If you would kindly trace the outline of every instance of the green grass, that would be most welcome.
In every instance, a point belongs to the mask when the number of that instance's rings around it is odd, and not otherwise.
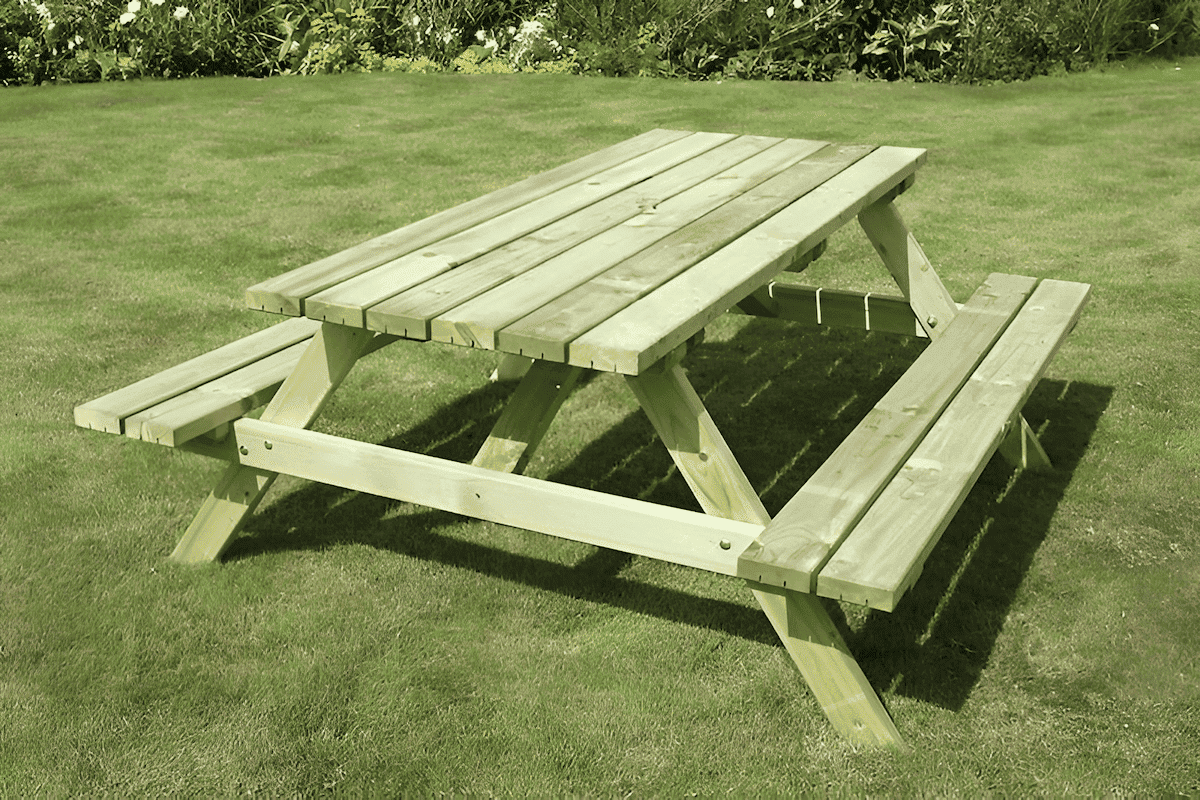
[[[987,88],[903,84],[683,83],[548,76],[378,75],[91,85],[0,91],[0,367],[7,376],[0,450],[0,794],[588,794],[1164,795],[1200,793],[1200,400],[1200,128],[1200,61],[1193,58]],[[853,749],[832,731],[744,587],[726,578],[283,478],[221,565],[191,570],[165,560],[218,473],[209,460],[74,428],[73,406],[272,322],[242,306],[243,287],[654,126],[926,146],[931,160],[899,205],[958,300],[995,270],[1094,283],[1093,301],[1025,410],[1058,467],[1051,475],[1018,477],[993,462],[937,548],[920,583],[892,615],[833,606],[848,641],[914,750],[908,754]],[[726,317],[687,363],[692,379],[772,512],[780,507],[916,356],[921,345],[881,335],[815,331]],[[509,391],[487,383],[490,354],[430,345],[388,348],[361,363],[317,425],[320,430],[466,460],[483,439]],[[691,508],[696,505],[621,381],[601,375],[575,391],[528,471],[538,476]],[[848,225],[808,277],[824,285],[886,290],[889,283],[863,236]]]

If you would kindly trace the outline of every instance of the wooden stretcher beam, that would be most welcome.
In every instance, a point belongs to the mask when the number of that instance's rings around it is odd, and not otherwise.
[[[694,512],[493,470],[258,420],[242,419],[233,425],[242,468],[290,475],[330,485],[435,508],[480,519],[731,576],[737,572],[737,555],[762,531],[762,525],[722,519]]]
[[[907,300],[900,296],[819,288],[776,281],[757,290],[732,309],[730,313],[735,313],[776,318],[812,326],[846,327],[860,330],[879,331],[928,338]]]

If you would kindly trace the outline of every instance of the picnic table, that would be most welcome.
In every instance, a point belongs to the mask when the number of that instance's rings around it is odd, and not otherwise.
[[[855,742],[901,745],[901,735],[835,627],[821,597],[891,611],[918,577],[927,556],[995,451],[1019,467],[1047,467],[1050,462],[1019,411],[1088,300],[1089,285],[993,273],[961,306],[952,299],[892,202],[910,186],[927,156],[922,149],[656,129],[253,286],[245,292],[250,307],[291,319],[77,407],[76,424],[212,456],[229,464],[171,556],[183,563],[218,559],[280,473],[732,576],[747,583],[835,728]],[[709,322],[728,312],[924,337],[930,342],[903,376],[773,519],[686,377],[681,360]],[[502,352],[499,373],[521,379],[473,463],[465,464],[308,430],[359,357],[399,340],[440,342]],[[521,471],[584,370],[621,373],[705,512],[700,513],[526,477]],[[827,290],[777,278],[819,257],[830,234],[856,217],[899,288],[896,295]],[[259,420],[244,414],[266,404]]]

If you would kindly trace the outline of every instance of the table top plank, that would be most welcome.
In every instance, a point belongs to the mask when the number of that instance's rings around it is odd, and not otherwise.
[[[454,234],[610,168],[692,135],[692,132],[656,129],[613,145],[413,223],[302,267],[264,281],[246,290],[247,304],[252,308],[295,316],[303,316],[305,299],[340,282],[392,260],[416,249]]]
[[[570,347],[569,364],[600,370],[636,374],[654,363],[791,263],[796,256],[809,250],[910,176],[925,162],[926,150],[910,148],[880,147],[752,230],[575,340]]]
[[[699,183],[706,177],[689,162],[674,167],[535,232],[409,289],[366,310],[367,327],[420,340],[430,338],[430,321],[435,317],[563,253],[612,227],[617,226]],[[772,147],[784,140],[762,137],[743,137],[707,152],[704,157],[714,171],[735,162],[746,153]],[[813,142],[807,146],[818,147],[823,143]]]
[[[628,259],[607,270],[498,332],[498,349],[555,361],[566,361],[570,342],[679,274],[873,151],[875,147],[860,145],[830,145],[819,151],[801,154],[784,170]]]
[[[431,321],[431,337],[435,340],[495,349],[497,331],[588,279],[674,233],[706,213],[723,205],[774,174],[793,157],[795,146],[787,143],[769,142],[743,137],[729,144],[730,156],[721,162],[714,159],[702,164],[700,159],[694,160],[701,182],[618,225],[468,301],[439,315]]]
[[[817,593],[891,611],[919,575],[931,551],[1003,438],[1006,424],[1019,412],[1064,339],[1078,319],[1091,289],[1087,284],[1043,280],[1013,322],[909,459],[831,558],[818,577]]]
[[[732,134],[696,133],[600,172],[518,207],[499,214],[441,240],[429,244],[311,296],[306,302],[305,316],[357,327],[364,327],[364,309],[400,292],[553,223],[677,164],[693,163],[696,158],[735,138]]]

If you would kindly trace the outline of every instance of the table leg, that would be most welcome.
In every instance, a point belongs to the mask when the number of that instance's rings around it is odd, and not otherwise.
[[[521,472],[548,429],[555,415],[582,373],[582,369],[561,363],[541,361],[535,361],[525,374],[491,432],[472,462],[473,465],[503,472]]]
[[[887,200],[868,207],[858,215],[860,224],[911,306],[920,324],[933,341],[957,314],[957,307],[920,246],[891,201]],[[998,452],[1016,468],[1048,468],[1052,464],[1023,415],[1018,415],[1013,430],[1001,445]]]
[[[891,200],[869,206],[859,213],[857,219],[912,308],[919,323],[933,341],[957,313],[957,305],[937,275],[927,257],[901,217]]]
[[[1021,414],[1013,422],[1011,429],[996,451],[1016,469],[1052,469],[1052,463],[1029,424]]]
[[[749,586],[834,728],[853,743],[905,746],[892,720],[852,655],[820,601],[813,595],[753,584]],[[707,514],[766,525],[771,518],[679,365],[675,364],[661,370],[626,378],[672,457]]]
[[[283,384],[262,415],[261,420],[305,429],[313,422],[374,336],[372,331],[325,323],[318,331],[293,371]],[[186,531],[170,558],[175,562],[192,564],[212,561],[220,557],[244,522],[255,509],[275,479],[277,474],[233,463],[226,471]]]

